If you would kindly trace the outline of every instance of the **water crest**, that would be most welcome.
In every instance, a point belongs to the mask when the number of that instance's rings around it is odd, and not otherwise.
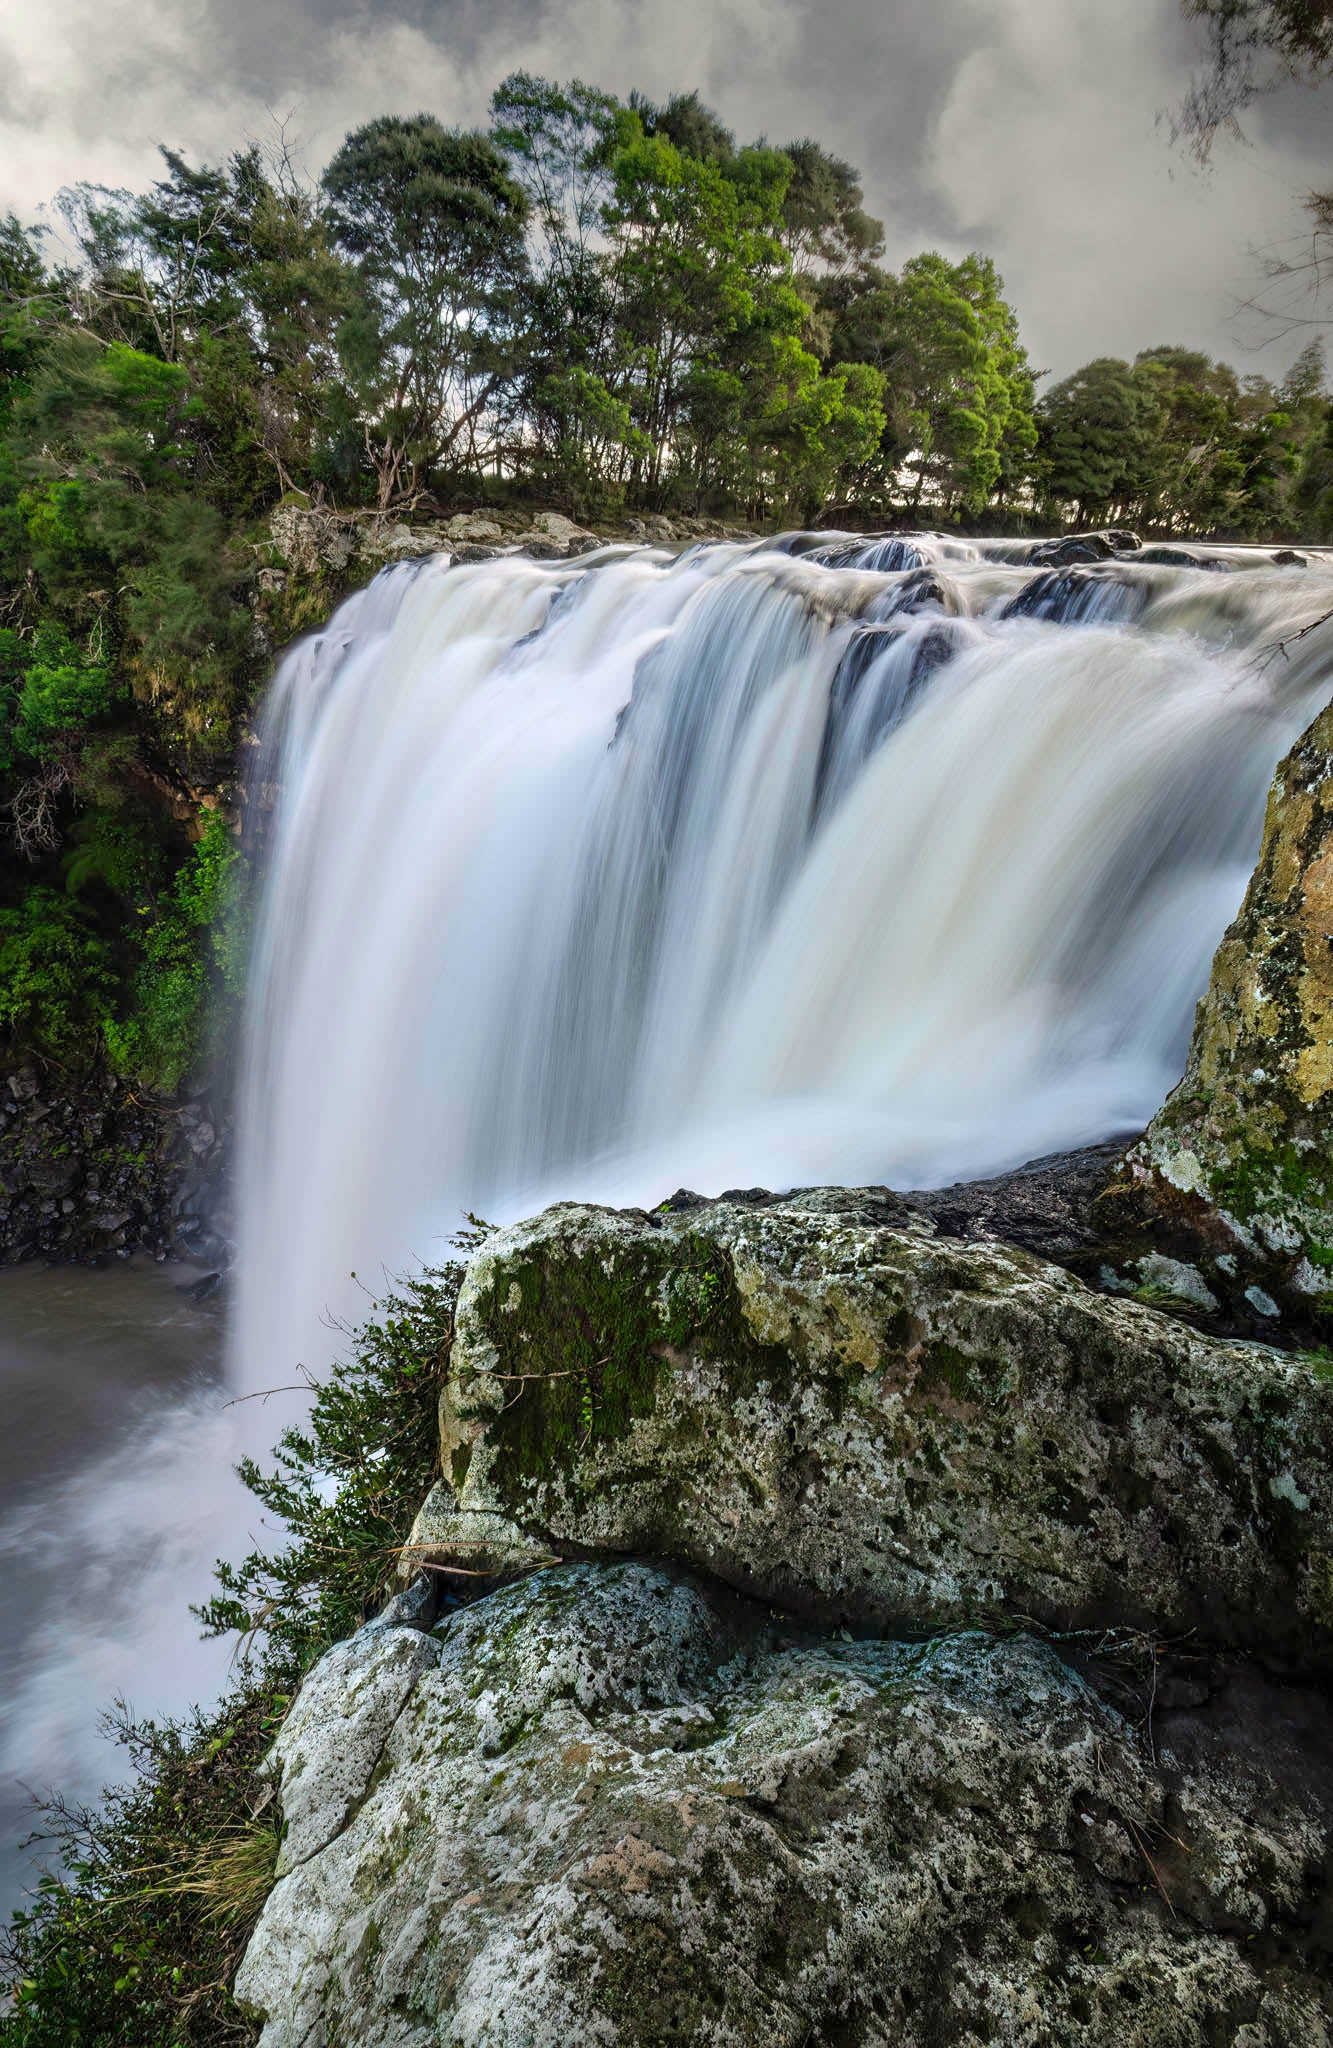
[[[465,1208],[499,1218],[555,1196],[652,1204],[679,1184],[936,1183],[1141,1126],[1176,1079],[1212,952],[1246,885],[1273,766],[1317,708],[1332,644],[1324,627],[1272,658],[1265,652],[1333,605],[1330,563],[1281,568],[1259,550],[1140,551],[1123,535],[1091,563],[1022,542],[829,535],[665,552],[617,549],[556,566],[510,556],[456,569],[440,558],[390,571],[285,659],[266,710],[259,781],[272,800],[246,1051],[237,1357],[250,1384],[270,1383],[319,1350],[319,1311],[351,1306],[348,1277],[438,1258]]]

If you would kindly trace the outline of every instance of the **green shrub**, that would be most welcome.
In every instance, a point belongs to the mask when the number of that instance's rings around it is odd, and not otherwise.
[[[352,1632],[384,1598],[393,1581],[400,1548],[435,1470],[439,1379],[448,1356],[462,1265],[455,1264],[402,1281],[365,1326],[346,1332],[351,1348],[317,1387],[308,1426],[284,1431],[268,1474],[246,1459],[239,1469],[246,1484],[292,1539],[280,1552],[253,1551],[239,1566],[218,1565],[220,1592],[199,1613],[209,1634],[239,1631],[245,1641],[260,1636],[271,1651],[303,1659]],[[474,1243],[483,1226],[474,1226],[459,1242]]]
[[[103,1030],[109,1056],[118,1070],[162,1092],[172,1093],[195,1064],[204,1046],[206,1012],[214,996],[228,1009],[240,999],[243,970],[243,905],[238,887],[241,854],[220,811],[205,812],[202,835],[176,877],[170,899],[141,935],[142,963],[134,978],[132,1010],[124,1021],[108,1019]]]
[[[113,951],[82,905],[65,893],[42,885],[29,887],[15,907],[0,910],[0,1030],[62,1064],[84,1064],[107,1021],[116,990]]]

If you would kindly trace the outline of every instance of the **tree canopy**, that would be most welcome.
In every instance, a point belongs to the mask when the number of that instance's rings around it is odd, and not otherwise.
[[[0,823],[14,855],[0,878],[0,1027],[54,1061],[96,1047],[140,1082],[172,1087],[193,1058],[207,985],[229,969],[201,937],[232,853],[217,825],[239,734],[264,666],[252,601],[270,514],[282,501],[428,517],[464,504],[536,499],[585,519],[670,511],[764,524],[991,521],[1016,529],[1113,519],[1155,532],[1320,537],[1333,531],[1333,436],[1321,351],[1312,343],[1279,385],[1167,343],[1087,364],[1040,395],[1015,310],[989,257],[921,251],[890,267],[856,167],[808,136],[783,147],[739,138],[692,92],[657,102],[518,71],[497,86],[485,130],[450,128],[429,113],[373,119],[345,138],[318,179],[304,177],[284,147],[243,146],[215,165],[164,150],[158,177],[141,194],[77,184],[58,197],[66,254],[11,216],[0,220]],[[1295,9],[1211,0],[1197,9],[1233,40],[1285,18],[1284,63],[1322,63],[1322,41]]]

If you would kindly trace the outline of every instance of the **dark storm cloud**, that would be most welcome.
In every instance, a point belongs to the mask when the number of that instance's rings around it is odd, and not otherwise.
[[[696,86],[743,138],[813,135],[862,166],[869,208],[885,218],[890,261],[926,246],[987,249],[1004,273],[1036,361],[1061,373],[1093,353],[1125,353],[1167,337],[1235,356],[1246,338],[1233,312],[1258,275],[1252,249],[1301,233],[1300,193],[1322,183],[1332,124],[1329,96],[1290,92],[1254,111],[1250,147],[1222,146],[1209,176],[1172,147],[1157,114],[1183,92],[1197,50],[1172,0],[727,0],[396,0],[392,6],[348,0],[97,0],[0,0],[0,200],[29,212],[75,177],[133,185],[151,174],[156,142],[214,156],[289,112],[310,166],[319,167],[349,126],[379,112],[431,108],[448,121],[481,122],[492,85],[515,66],[661,95]],[[1303,335],[1258,359],[1281,367]]]

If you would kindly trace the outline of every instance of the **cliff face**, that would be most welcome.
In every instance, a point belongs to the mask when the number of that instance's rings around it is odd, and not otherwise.
[[[114,1076],[97,1072],[80,1078],[44,1076],[35,1065],[25,1062],[0,1071],[0,1265],[37,1257],[60,1261],[95,1261],[136,1251],[175,1255],[216,1265],[226,1260],[229,1229],[224,1178],[229,1133],[224,1111],[203,1095],[169,1101],[147,1098]]]
[[[1321,713],[1281,764],[1271,792],[1260,858],[1239,915],[1222,940],[1197,1017],[1185,1075],[1126,1161],[1129,1206],[1154,1219],[1162,1232],[1197,1238],[1201,1267],[1211,1291],[1272,1319],[1333,1319],[1333,711]]]

